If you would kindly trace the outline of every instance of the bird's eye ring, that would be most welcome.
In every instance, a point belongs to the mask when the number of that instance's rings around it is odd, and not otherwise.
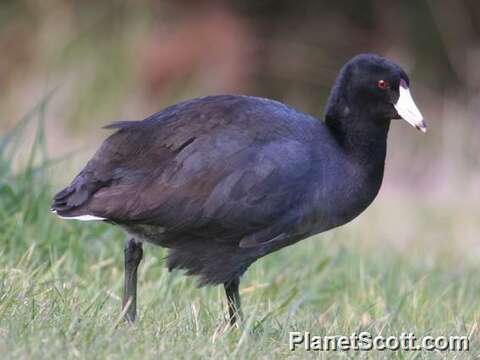
[[[382,90],[388,89],[389,85],[388,81],[383,80],[379,80],[377,84],[377,87]]]

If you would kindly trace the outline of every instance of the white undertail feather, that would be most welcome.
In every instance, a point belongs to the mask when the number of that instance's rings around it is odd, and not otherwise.
[[[84,215],[69,217],[58,215],[56,210],[52,210],[53,213],[57,216],[62,219],[72,220],[87,221],[95,221],[106,220],[106,218],[103,218],[91,215]]]

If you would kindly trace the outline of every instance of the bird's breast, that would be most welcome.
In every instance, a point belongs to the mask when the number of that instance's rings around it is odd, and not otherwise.
[[[319,233],[345,224],[352,220],[362,213],[374,200],[381,186],[383,175],[383,167],[378,168],[374,171],[353,166],[334,166],[333,169],[327,169],[319,179],[312,191],[305,199],[304,216],[300,223],[301,231],[311,234]],[[333,172],[334,177],[330,176]]]

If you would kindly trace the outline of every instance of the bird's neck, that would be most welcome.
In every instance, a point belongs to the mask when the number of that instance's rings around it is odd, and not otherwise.
[[[327,127],[336,146],[329,147],[319,146],[319,157],[327,166],[318,167],[318,171],[314,173],[313,178],[316,184],[311,195],[312,201],[305,206],[306,222],[305,228],[312,233],[339,226],[353,219],[368,207],[377,195],[382,183],[383,177],[386,152],[386,141],[390,121],[380,122],[378,126],[370,126],[365,122],[356,124],[357,118],[327,116],[322,128]],[[325,204],[334,204],[326,207]],[[324,152],[329,152],[327,157]],[[324,169],[328,169],[327,174]]]
[[[383,181],[386,153],[386,144],[390,121],[361,118],[357,116],[350,118],[351,114],[346,116],[335,118],[327,117],[326,124],[335,141],[341,150],[342,156],[337,157],[336,166],[340,169],[336,173],[342,175],[326,185],[330,194],[329,200],[334,199],[336,206],[331,219],[331,226],[337,226],[351,220],[367,208],[377,195]]]
[[[346,109],[341,113],[335,112],[327,113],[325,122],[332,135],[348,157],[353,161],[368,167],[377,167],[382,164],[382,173],[386,154],[386,147],[388,132],[390,125],[390,121],[383,119],[374,119],[370,114],[359,111],[353,111]]]

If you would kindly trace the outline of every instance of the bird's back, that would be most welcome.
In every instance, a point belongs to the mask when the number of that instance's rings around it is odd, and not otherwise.
[[[127,231],[154,243],[171,248],[170,266],[186,268],[193,273],[202,274],[203,282],[222,282],[229,276],[227,271],[222,275],[216,270],[229,267],[223,262],[232,263],[231,272],[236,273],[256,258],[268,252],[265,244],[274,239],[280,244],[287,234],[293,232],[302,214],[301,207],[311,183],[315,164],[312,158],[314,143],[322,140],[320,121],[275,101],[245,96],[216,96],[187,101],[168,108],[140,122],[119,122],[108,127],[118,129],[109,137],[71,185],[56,195],[52,209],[60,216],[107,219],[124,227]]]
[[[241,220],[241,213],[273,213],[281,212],[276,209],[282,203],[289,205],[288,199],[296,197],[294,190],[303,183],[310,168],[312,138],[319,121],[278,102],[266,99],[241,96],[215,96],[187,101],[168,108],[142,121],[120,122],[108,126],[118,130],[107,139],[87,165],[73,181],[71,185],[56,196],[53,207],[60,216],[69,217],[90,215],[119,222],[141,221],[151,223],[156,223],[174,228],[181,227],[178,218],[183,217],[182,225],[223,218],[236,222]],[[226,215],[229,200],[235,202],[238,210]]]

